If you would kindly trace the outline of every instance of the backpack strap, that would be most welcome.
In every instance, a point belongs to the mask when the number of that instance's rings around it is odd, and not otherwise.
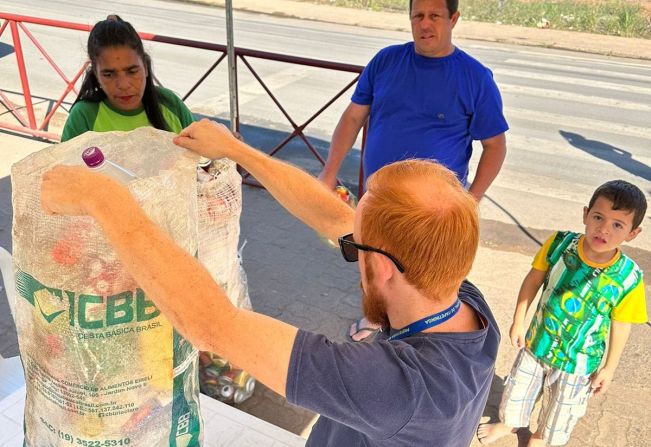
[[[550,266],[551,267],[555,265],[561,257],[563,253],[568,247],[574,241],[578,240],[579,234],[567,231],[562,232],[558,231],[556,235],[554,240],[550,246],[546,258],[547,261]]]

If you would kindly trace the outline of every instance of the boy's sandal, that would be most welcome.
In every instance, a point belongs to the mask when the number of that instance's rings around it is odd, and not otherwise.
[[[356,321],[351,327],[351,331],[347,335],[348,339],[353,342],[369,342],[373,340],[381,328],[370,326],[362,326],[363,322],[366,322],[364,316]]]

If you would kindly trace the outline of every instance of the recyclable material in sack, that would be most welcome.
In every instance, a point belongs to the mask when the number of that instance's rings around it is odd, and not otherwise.
[[[246,275],[242,267],[238,247],[240,231],[240,217],[242,209],[242,179],[237,170],[235,162],[226,158],[213,161],[207,172],[202,169],[197,169],[198,223],[198,258],[214,279],[222,288],[234,306],[248,310],[252,309],[248,291]]]
[[[206,173],[202,168],[198,170],[198,181],[197,185],[199,229],[198,246],[198,258],[225,292],[234,306],[248,310],[252,309],[248,291],[246,275],[241,265],[241,259],[238,253],[238,245],[240,229],[240,216],[242,208],[241,178],[233,161],[226,159],[214,160]],[[202,352],[200,356],[200,365],[199,378],[201,393],[224,402],[239,404],[251,397],[255,388],[255,379],[240,369],[234,368],[227,360],[208,352]]]
[[[201,446],[202,426],[199,406],[198,353],[171,325],[126,271],[95,221],[89,217],[49,216],[40,209],[41,174],[59,163],[83,165],[81,154],[84,149],[93,146],[99,147],[108,160],[133,173],[136,178],[128,183],[128,188],[150,218],[180,246],[193,255],[197,254],[197,215],[196,156],[174,145],[170,133],[147,127],[131,132],[86,133],[67,142],[50,146],[29,156],[12,167],[13,215],[13,256],[17,291],[16,324],[27,389],[25,412],[25,446],[30,447],[59,446]]]

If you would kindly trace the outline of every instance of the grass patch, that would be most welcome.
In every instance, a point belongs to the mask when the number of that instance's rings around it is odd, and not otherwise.
[[[359,9],[365,9],[377,11],[388,11],[397,12],[401,11],[406,12],[408,8],[409,0],[297,0],[300,1],[322,4],[327,4],[337,6]]]
[[[628,37],[651,38],[651,11],[634,1],[616,0],[592,1],[578,0],[537,1],[533,0],[460,0],[460,10],[465,20],[517,25],[522,26],[568,30]],[[401,11],[406,13],[408,6],[408,0],[302,0],[323,4],[381,11]]]
[[[640,4],[621,1],[615,1],[588,3],[571,1],[542,2],[532,1],[508,1],[464,0],[462,14],[466,19],[487,22],[496,22],[523,26],[570,30],[628,37],[651,38],[651,19]],[[498,7],[501,2],[503,7]]]

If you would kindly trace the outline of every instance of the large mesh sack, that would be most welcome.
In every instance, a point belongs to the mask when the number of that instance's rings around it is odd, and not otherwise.
[[[172,144],[172,134],[151,128],[142,128],[132,132],[86,133],[65,143],[51,146],[29,156],[12,167],[13,213],[13,250],[17,292],[16,321],[20,349],[27,385],[25,412],[25,444],[29,447],[65,446],[200,446],[202,441],[198,378],[198,352],[180,336],[128,274],[92,218],[51,216],[41,212],[40,189],[42,173],[60,162],[81,164],[80,153],[88,146],[99,146],[108,159],[135,173],[138,178],[127,185],[149,217],[179,245],[194,255],[197,250],[196,157]]]
[[[197,194],[198,198],[198,258],[225,292],[235,307],[251,310],[251,306],[245,274],[238,259],[233,258],[237,255],[240,230],[240,218],[242,207],[241,177],[236,168],[236,164],[228,158],[212,161],[208,173],[201,169],[198,172]]]
[[[199,230],[198,258],[226,293],[233,305],[249,310],[252,308],[248,292],[246,277],[239,258],[233,263],[233,255],[237,254],[240,228],[240,217],[242,206],[241,177],[237,171],[235,163],[228,159],[214,160],[207,172],[198,169],[198,182],[197,186]],[[241,403],[252,395],[255,388],[255,379],[240,369],[229,364],[228,360],[208,352],[202,352],[200,358],[200,388],[202,393],[226,403]]]

